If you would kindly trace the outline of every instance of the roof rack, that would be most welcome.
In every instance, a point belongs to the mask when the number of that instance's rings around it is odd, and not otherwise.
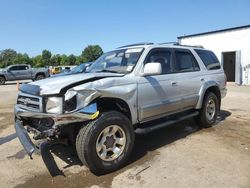
[[[186,45],[180,44],[177,42],[168,42],[164,43],[160,43],[159,45],[170,44],[177,46],[191,47],[201,48],[205,48],[201,45]]]
[[[178,44],[175,45],[179,46],[190,47],[203,48],[205,48],[201,45],[183,45],[178,43]]]
[[[176,42],[165,42],[163,43],[159,43],[159,45],[170,44],[174,45],[178,45],[180,43]]]
[[[123,46],[117,48],[117,49],[122,48],[135,46],[144,45],[152,45],[155,43],[148,42],[144,42],[142,43],[137,43]]]

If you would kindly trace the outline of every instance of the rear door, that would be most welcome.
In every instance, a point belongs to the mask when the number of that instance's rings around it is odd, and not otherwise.
[[[178,85],[176,85],[176,81],[178,77],[178,75],[172,72],[172,61],[173,63],[172,48],[157,48],[151,50],[145,60],[144,64],[152,62],[156,62],[161,63],[162,69],[162,75],[142,76],[138,78],[138,91],[139,121],[146,121],[158,118],[175,111],[180,107],[181,98],[181,94],[178,89]]]
[[[183,110],[187,109],[192,108],[197,104],[199,97],[199,92],[203,81],[202,78],[202,74],[198,63],[191,51],[187,49],[175,49],[174,52],[174,72],[179,75],[176,81],[181,95],[182,101],[182,105],[180,106],[184,109]]]

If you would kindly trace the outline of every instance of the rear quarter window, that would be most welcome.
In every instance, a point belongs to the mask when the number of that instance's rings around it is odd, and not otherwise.
[[[212,51],[204,50],[195,49],[196,52],[199,56],[208,70],[213,70],[220,69],[221,67],[221,65],[219,61],[216,56]]]

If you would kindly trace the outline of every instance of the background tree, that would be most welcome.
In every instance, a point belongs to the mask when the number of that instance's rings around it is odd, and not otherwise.
[[[5,67],[10,65],[14,63],[13,62],[17,55],[17,52],[15,50],[11,49],[6,49],[1,51],[0,52],[0,67]]]
[[[76,63],[76,57],[72,54],[68,56],[68,60],[67,65],[75,65]]]
[[[62,63],[61,62],[62,59],[60,54],[55,54],[57,55],[53,55],[50,60],[50,65],[53,66],[58,66]]]
[[[90,45],[86,47],[83,51],[81,55],[83,63],[84,62],[90,62],[94,61],[98,58],[103,54],[103,52],[102,48],[98,45]]]
[[[51,57],[52,55],[50,51],[48,50],[43,50],[42,52],[42,56],[43,66],[49,66],[51,62]]]
[[[18,53],[14,59],[13,58],[12,64],[28,64],[33,65],[32,61],[28,55],[28,54],[25,53],[25,54]]]
[[[44,63],[43,60],[42,55],[38,55],[32,58],[33,66],[36,67],[44,67]]]
[[[103,52],[101,47],[98,45],[89,45],[83,50],[81,55],[80,56],[76,56],[72,54],[68,56],[64,54],[60,55],[60,54],[51,55],[53,54],[48,50],[43,50],[41,55],[38,55],[34,57],[30,58],[27,53],[21,54],[23,53],[17,53],[15,50],[11,49],[7,49],[0,51],[0,68],[6,67],[13,64],[29,64],[35,67],[56,66],[74,65],[78,65],[81,63],[94,61],[101,56]]]
[[[61,60],[60,65],[67,65],[68,59],[67,55],[63,54],[62,56],[61,54]]]

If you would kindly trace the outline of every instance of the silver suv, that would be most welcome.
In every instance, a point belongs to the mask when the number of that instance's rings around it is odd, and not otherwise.
[[[31,156],[33,152],[39,151],[39,147],[34,143],[39,142],[56,142],[66,138],[71,143],[75,145],[80,160],[95,174],[102,174],[116,170],[125,164],[133,148],[135,131],[144,133],[192,117],[203,127],[210,127],[215,122],[220,108],[221,100],[226,94],[226,78],[221,65],[213,52],[199,47],[184,46],[177,44],[157,44],[147,43],[120,47],[110,52],[104,54],[88,69],[87,73],[62,77],[49,78],[21,86],[15,107],[15,127],[18,136],[27,153]]]

